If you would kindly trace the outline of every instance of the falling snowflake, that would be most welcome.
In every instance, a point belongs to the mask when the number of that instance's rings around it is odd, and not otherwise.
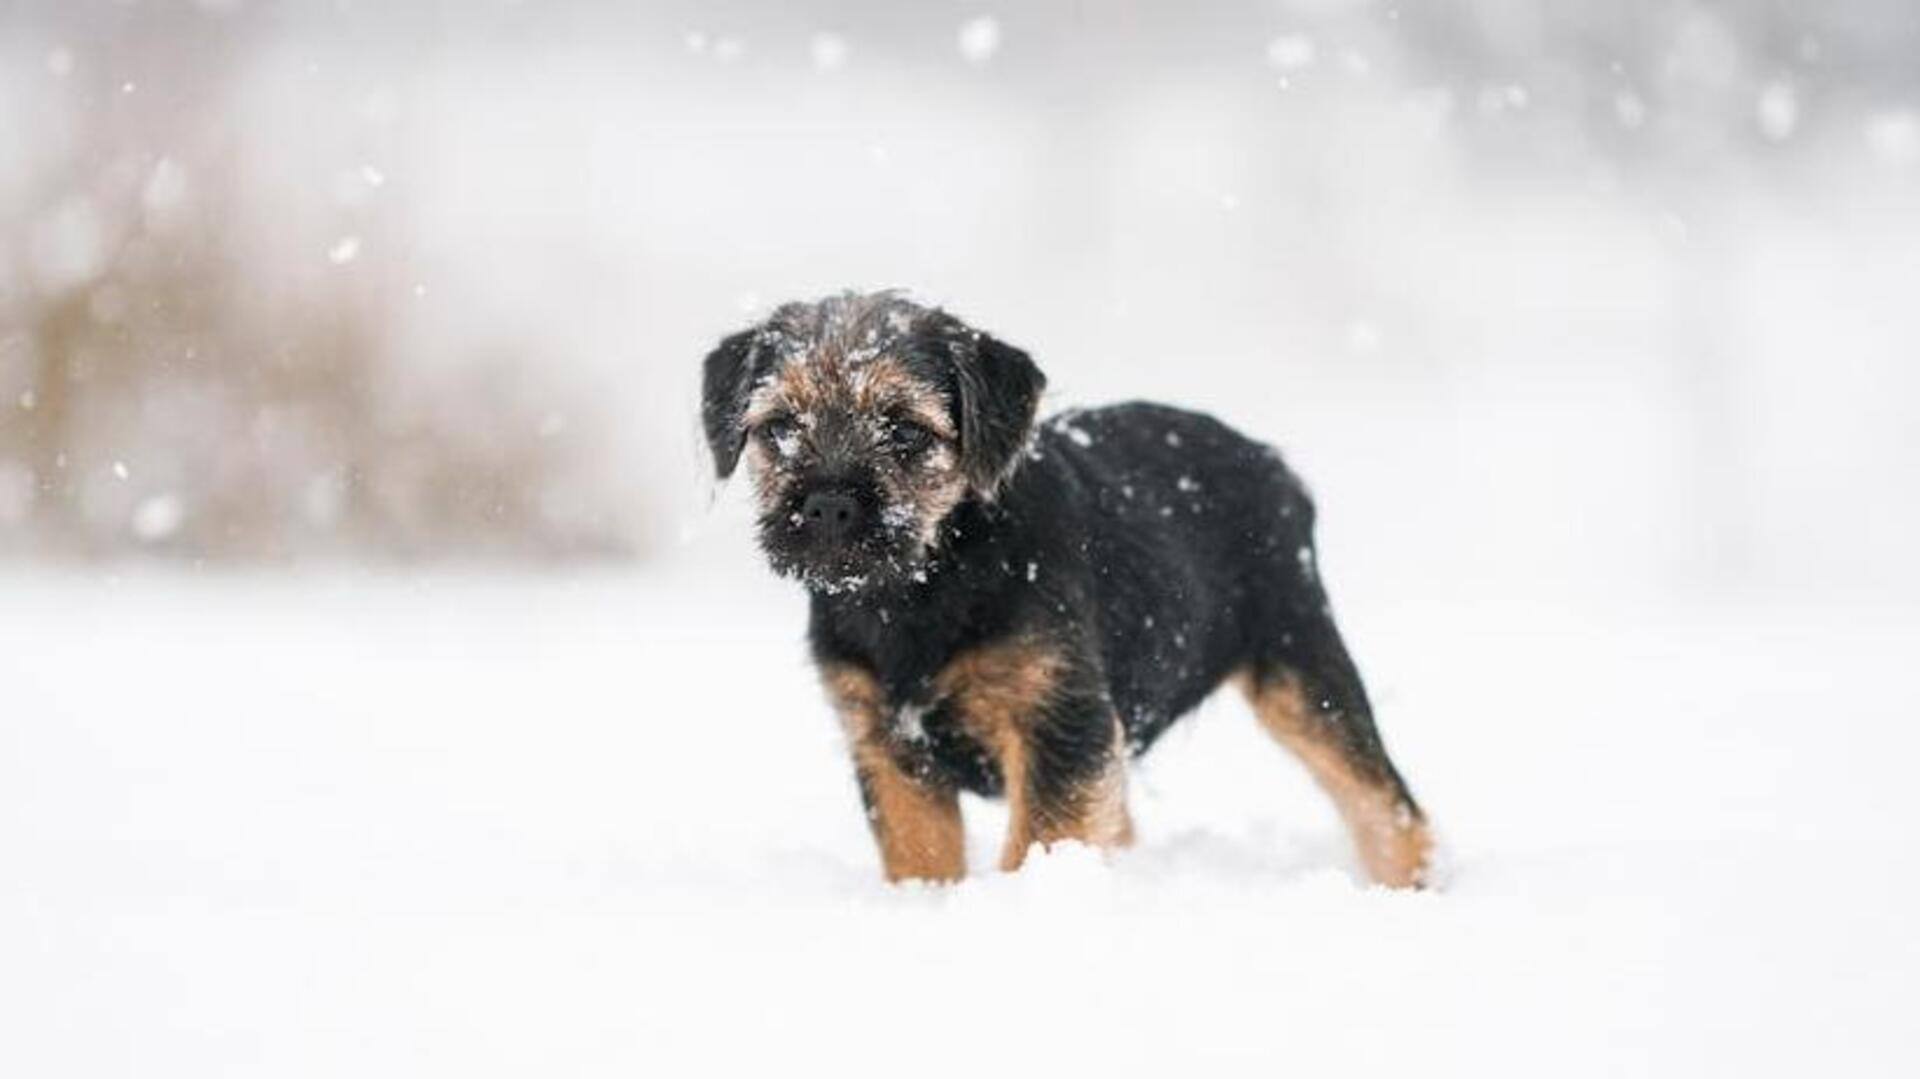
[[[1907,165],[1920,160],[1920,115],[1907,112],[1893,111],[1876,115],[1867,122],[1864,133],[1870,148],[1878,159],[1888,164]]]
[[[837,70],[845,66],[850,54],[850,47],[846,38],[839,34],[828,32],[814,33],[810,40],[809,51],[812,63],[817,70],[826,71]]]
[[[145,499],[136,507],[132,520],[132,528],[135,535],[143,541],[156,542],[174,535],[179,529],[185,518],[184,506],[179,496],[172,494],[159,494]]]
[[[1756,118],[1762,134],[1771,141],[1781,142],[1791,137],[1798,126],[1800,111],[1798,97],[1793,87],[1785,82],[1777,81],[1767,85],[1761,92],[1756,103]]]
[[[957,41],[959,52],[968,63],[983,64],[989,61],[998,51],[1001,41],[1001,29],[998,20],[990,16],[981,16],[968,21],[961,26]]]
[[[1285,34],[1274,38],[1269,42],[1266,53],[1268,62],[1278,70],[1292,72],[1309,66],[1316,60],[1317,50],[1314,40],[1305,34]]]
[[[1638,129],[1644,124],[1647,116],[1647,107],[1643,99],[1633,91],[1623,90],[1616,94],[1614,100],[1615,115],[1621,125],[1629,130]]]

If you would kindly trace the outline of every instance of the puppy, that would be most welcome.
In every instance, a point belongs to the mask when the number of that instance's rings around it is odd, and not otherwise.
[[[703,423],[720,479],[746,460],[757,502],[759,540],[774,569],[810,590],[810,645],[847,737],[861,795],[888,879],[955,880],[966,872],[959,792],[1006,797],[1011,820],[999,864],[1017,869],[1032,845],[1074,840],[1106,848],[1130,842],[1125,765],[1226,680],[1238,683],[1268,733],[1296,755],[1339,807],[1367,871],[1379,883],[1412,888],[1426,881],[1431,844],[1424,816],[1384,750],[1362,682],[1335,626],[1315,564],[1312,503],[1276,452],[1203,415],[1142,402],[1064,414],[1036,427],[1036,406],[1046,378],[1026,354],[944,313],[890,292],[784,305],[759,325],[725,338],[704,362]]]

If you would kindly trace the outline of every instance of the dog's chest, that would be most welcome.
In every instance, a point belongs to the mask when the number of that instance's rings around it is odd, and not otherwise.
[[[919,779],[988,796],[1001,794],[1004,783],[999,765],[986,745],[971,731],[954,697],[930,694],[910,695],[906,702],[893,707],[884,720],[887,745],[904,770]]]

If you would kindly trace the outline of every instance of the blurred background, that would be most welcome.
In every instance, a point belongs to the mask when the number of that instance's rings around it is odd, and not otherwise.
[[[816,1059],[849,1076],[908,1059],[929,1075],[994,1057],[1129,1074],[1164,1060],[1176,1074],[1920,1075],[1909,1002],[1920,998],[1920,792],[1910,774],[1920,751],[1920,385],[1920,4],[1913,0],[784,0],[0,0],[0,1017],[0,1076],[447,1075],[778,1073]],[[1360,893],[1332,804],[1227,700],[1171,733],[1128,780],[1141,845],[1106,868],[1078,851],[938,894],[882,891],[841,738],[805,656],[803,594],[767,573],[753,548],[745,482],[717,485],[698,428],[698,363],[715,342],[785,299],[897,285],[1029,350],[1051,376],[1048,410],[1144,397],[1205,409],[1282,448],[1318,495],[1322,568],[1396,760],[1441,831],[1443,895]],[[991,865],[1005,811],[967,799],[973,867]]]
[[[1283,447],[1320,493],[1331,572],[1375,592],[1900,595],[1920,593],[1920,303],[1920,9],[1908,1],[1534,4],[1519,0],[953,3],[511,0],[13,0],[0,10],[0,558],[84,565],[124,558],[213,565],[628,562],[744,566],[751,553],[739,492],[715,490],[696,429],[696,365],[713,340],[781,301],[849,287],[902,286],[1028,348],[1051,374],[1054,407],[1144,396],[1205,408]]]

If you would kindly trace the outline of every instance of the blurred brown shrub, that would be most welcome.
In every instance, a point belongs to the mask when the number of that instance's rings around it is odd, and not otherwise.
[[[399,226],[397,211],[360,210],[354,232],[305,252],[294,270],[275,259],[297,240],[248,235],[246,162],[233,115],[237,71],[254,27],[246,17],[198,23],[190,40],[148,8],[89,9],[85,24],[44,16],[54,33],[44,61],[49,73],[24,96],[41,129],[0,203],[0,553],[93,558],[143,549],[209,559],[273,559],[304,555],[537,557],[618,556],[634,553],[633,508],[582,491],[606,451],[580,389],[565,387],[529,353],[420,359],[409,354],[397,310],[414,288],[390,266],[359,258],[362,239]]]

